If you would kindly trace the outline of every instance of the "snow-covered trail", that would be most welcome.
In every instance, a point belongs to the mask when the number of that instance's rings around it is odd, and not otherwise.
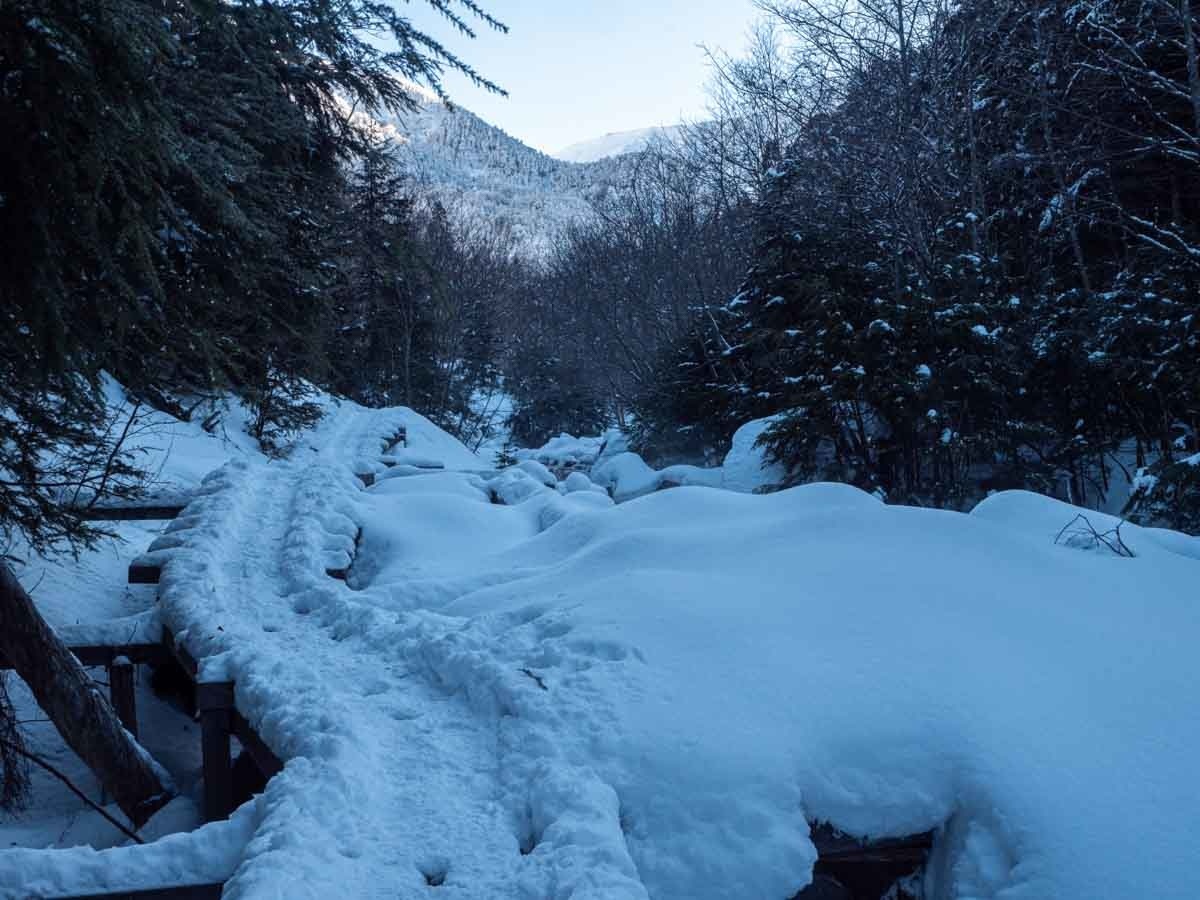
[[[486,897],[509,893],[501,884],[520,855],[518,839],[499,806],[495,727],[476,715],[462,698],[413,675],[404,648],[368,636],[394,632],[395,615],[358,599],[345,584],[326,575],[324,569],[345,566],[354,550],[355,510],[363,489],[352,473],[378,459],[385,438],[406,422],[403,413],[352,408],[331,417],[285,462],[234,464],[211,478],[182,528],[170,533],[181,545],[169,550],[160,587],[163,619],[201,662],[201,677],[236,681],[238,707],[288,765],[263,796],[253,838],[228,885],[227,897],[422,896],[431,883],[442,883],[442,896]]]
[[[286,764],[262,796],[235,813],[233,819],[138,847],[0,852],[0,897],[53,895],[228,879],[226,897],[422,897],[436,883],[447,897],[490,897],[511,894],[512,861],[520,859],[519,838],[498,802],[496,723],[472,710],[463,695],[413,673],[416,641],[395,641],[397,615],[325,573],[351,564],[365,493],[357,472],[385,472],[380,458],[403,426],[414,454],[436,458],[450,468],[481,468],[477,457],[410,409],[370,410],[349,403],[333,405],[318,426],[303,435],[288,459],[237,458],[206,477],[188,508],[151,546],[150,555],[163,565],[156,606],[159,618],[199,662],[201,679],[235,681],[238,708]]]

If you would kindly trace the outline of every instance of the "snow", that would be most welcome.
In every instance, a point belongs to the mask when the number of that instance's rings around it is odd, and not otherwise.
[[[550,487],[554,487],[557,483],[557,478],[541,463],[532,459],[528,459],[519,462],[516,467],[530,476],[545,486]]]
[[[734,433],[730,450],[719,468],[705,468],[688,465],[673,465],[660,470],[653,469],[638,454],[622,449],[628,445],[619,434],[609,433],[602,442],[604,452],[599,453],[590,473],[592,481],[608,491],[617,502],[624,502],[667,487],[688,486],[709,487],[751,493],[775,487],[785,480],[787,473],[784,467],[768,460],[764,449],[755,445],[759,438],[777,419],[772,417],[748,422]],[[560,455],[564,447],[576,445],[565,443],[569,436],[564,435],[554,450]],[[552,456],[548,446],[536,452],[540,459]],[[579,460],[586,460],[586,456],[580,453]]]
[[[208,824],[186,834],[169,835],[140,847],[97,850],[85,845],[65,849],[34,850],[21,848],[0,850],[0,897],[70,896],[101,891],[126,889],[130,885],[175,885],[223,882],[232,874],[247,842],[251,839],[259,820],[254,805],[246,805],[228,821]],[[154,823],[175,814],[181,801],[174,801],[155,817]]]
[[[581,472],[571,472],[561,484],[561,489],[563,493],[571,493],[581,491],[597,491],[605,493],[604,488],[596,484],[586,475]]]
[[[526,857],[524,881],[535,896],[671,897],[788,896],[802,884],[813,855],[801,812],[859,834],[903,834],[948,824],[933,880],[945,896],[1084,897],[1185,896],[1200,883],[1191,866],[1197,784],[1187,749],[1200,734],[1200,719],[1187,703],[1198,617],[1190,598],[1196,562],[1174,554],[1128,560],[1078,553],[1029,526],[1018,533],[978,515],[889,507],[850,487],[813,485],[762,497],[691,488],[658,493],[603,511],[575,515],[500,553],[486,553],[440,580],[442,602],[416,621],[400,619],[394,637],[408,640],[429,681],[451,690],[498,729],[503,803],[535,849]],[[1144,846],[1130,836],[1155,834],[1155,866],[1144,865]],[[427,641],[430,620],[442,627],[439,639]]]
[[[847,485],[813,484],[761,496],[753,488],[779,480],[752,444],[769,422],[745,425],[722,469],[671,472],[735,489],[688,486],[627,498],[664,477],[624,451],[558,483],[540,459],[497,472],[414,412],[336,405],[286,461],[239,456],[200,483],[186,519],[170,533],[156,608],[210,677],[236,680],[238,708],[287,765],[232,821],[129,848],[0,851],[0,896],[42,889],[99,890],[228,877],[227,898],[424,896],[433,882],[445,898],[656,898],[789,897],[808,882],[815,853],[807,821],[824,821],[855,835],[882,837],[939,829],[925,896],[1086,899],[1199,896],[1200,784],[1192,758],[1200,736],[1194,660],[1200,632],[1198,539],[1123,525],[1133,559],[1054,540],[1079,509],[1020,491],[994,495],[970,514],[891,506]],[[445,464],[364,487],[353,473],[378,463],[385,441],[404,424],[410,452]],[[350,567],[346,582],[326,576],[328,566]],[[1087,512],[1098,529],[1116,523]]]
[[[590,467],[597,462],[603,451],[612,456],[613,448],[620,446],[617,452],[622,452],[628,449],[627,442],[618,430],[613,429],[600,436],[586,437],[577,437],[564,433],[550,440],[540,448],[530,449],[518,449],[514,455],[519,460],[532,459],[550,468],[563,470],[584,467]]]
[[[768,461],[762,448],[755,446],[758,440],[777,419],[773,417],[749,421],[740,427],[733,436],[731,448],[724,460],[722,486],[729,490],[751,493],[762,488],[781,483],[786,477],[786,469],[779,464]]]
[[[379,113],[380,119],[372,123],[360,114],[364,124],[372,124],[378,134],[393,140],[401,167],[411,176],[419,198],[442,203],[452,222],[468,228],[481,224],[508,229],[523,253],[544,257],[565,227],[593,216],[592,202],[604,195],[627,190],[637,157],[604,155],[583,163],[557,159],[528,146],[460,106],[449,107],[427,93],[411,92],[416,108],[397,113]]]
[[[640,456],[631,452],[624,452],[613,457],[596,466],[591,473],[592,480],[608,490],[618,503],[656,490],[659,479],[658,472],[645,463]]]
[[[662,137],[672,138],[678,131],[678,127],[667,127],[657,126],[653,127],[617,132],[610,132],[601,137],[577,142],[552,154],[557,159],[574,163],[590,163],[606,158],[640,152],[656,139]]]
[[[109,410],[118,414],[113,430],[116,434],[127,425],[131,416],[134,420],[125,447],[133,452],[135,463],[149,471],[153,477],[146,488],[158,498],[184,493],[198,485],[205,475],[231,458],[264,459],[263,455],[245,428],[252,415],[239,401],[224,399],[204,408],[202,413],[214,413],[219,417],[212,433],[206,432],[200,424],[205,415],[193,415],[192,421],[184,422],[166,413],[147,407],[137,407],[118,382],[106,375],[102,377],[102,392]]]
[[[1165,552],[1200,560],[1200,538],[1165,529],[1139,526],[1123,521],[1120,517],[1092,510],[1083,510],[1062,501],[1027,491],[1011,490],[996,493],[981,501],[970,514],[1006,528],[1019,538],[1025,538],[1039,546],[1054,540],[1080,515],[1086,518],[1086,524],[1099,533],[1109,532],[1120,526],[1120,537],[1137,556],[1157,557]],[[1067,540],[1068,545],[1082,546],[1102,555],[1106,554],[1105,548],[1092,541]]]

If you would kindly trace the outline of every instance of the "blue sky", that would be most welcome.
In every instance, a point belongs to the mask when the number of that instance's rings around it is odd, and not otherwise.
[[[681,116],[694,117],[702,113],[708,72],[701,44],[740,52],[755,13],[750,0],[494,0],[479,0],[481,6],[511,27],[508,36],[479,28],[476,41],[457,37],[422,0],[392,0],[404,14],[510,93],[509,99],[489,96],[458,77],[446,79],[452,99],[532,146],[551,153],[569,144],[613,132],[676,122]]]

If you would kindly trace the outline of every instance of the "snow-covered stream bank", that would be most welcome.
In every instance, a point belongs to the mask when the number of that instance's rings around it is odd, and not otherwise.
[[[288,765],[235,819],[138,848],[0,851],[0,894],[18,896],[163,883],[164,878],[229,877],[227,897],[419,897],[478,898],[788,898],[807,882],[814,855],[806,818],[875,838],[941,828],[924,888],[927,898],[1193,898],[1200,895],[1200,776],[1196,774],[1200,540],[1126,527],[1134,559],[1054,541],[1076,509],[1021,492],[993,496],[971,515],[887,506],[849,487],[817,484],[763,496],[686,486],[615,505],[580,476],[569,491],[552,489],[536,466],[478,475],[479,460],[411,411],[342,408],[333,412],[288,463],[243,457],[207,480],[168,557],[158,595],[163,617],[213,677],[236,679],[238,707]],[[442,473],[383,472],[377,446],[402,423],[409,436],[406,452],[446,463]],[[352,474],[367,466],[379,474],[369,490]],[[349,565],[345,583],[324,571]]]

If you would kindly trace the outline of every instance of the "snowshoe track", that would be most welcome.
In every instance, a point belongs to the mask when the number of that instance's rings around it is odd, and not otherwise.
[[[512,892],[509,880],[520,857],[518,837],[500,805],[495,726],[475,713],[461,696],[439,688],[412,662],[398,614],[370,606],[325,570],[351,564],[357,530],[355,511],[362,487],[354,472],[371,466],[404,419],[395,411],[346,410],[321,426],[287,461],[256,465],[233,463],[211,476],[168,556],[160,588],[164,621],[200,662],[204,679],[236,681],[238,707],[286,764],[260,800],[255,835],[226,890],[226,897],[425,897],[433,884],[444,897],[489,897]]]

